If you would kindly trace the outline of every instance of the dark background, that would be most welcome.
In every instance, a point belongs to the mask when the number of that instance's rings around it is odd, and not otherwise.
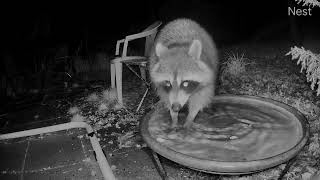
[[[109,1],[105,0],[99,2],[89,1],[85,2],[75,1],[43,1],[36,3],[30,1],[26,2],[1,3],[0,15],[1,21],[0,35],[1,75],[17,74],[29,73],[27,66],[33,67],[33,61],[35,56],[54,54],[57,48],[64,44],[68,46],[69,55],[74,55],[81,43],[81,56],[97,51],[104,51],[112,55],[114,54],[116,40],[121,39],[126,35],[139,32],[155,21],[160,20],[166,23],[174,18],[185,17],[194,19],[206,29],[212,36],[218,47],[228,46],[246,42],[263,42],[274,40],[288,41],[294,45],[302,45],[303,41],[307,36],[315,37],[320,35],[320,8],[315,6],[312,10],[312,16],[288,16],[288,7],[306,8],[292,0],[247,1],[197,0],[153,0],[127,1],[119,0]],[[16,67],[11,69],[7,66]]]
[[[274,25],[269,31],[274,31],[267,38],[279,39],[288,34],[289,28],[288,4],[293,7],[303,8],[292,0],[288,1],[284,0],[258,1],[230,1],[198,0],[175,0],[171,1],[167,0],[158,1],[154,0],[124,1],[119,0],[117,1],[105,1],[98,3],[90,2],[76,2],[70,3],[55,1],[35,4],[17,2],[14,4],[3,4],[1,8],[1,24],[2,29],[1,38],[1,49],[50,47],[60,43],[78,43],[82,39],[88,39],[88,46],[95,46],[98,44],[111,44],[129,33],[133,33],[138,32],[146,26],[156,20],[168,21],[178,17],[188,17],[197,21],[201,24],[209,31],[220,46],[245,40],[251,39],[261,31],[268,31],[268,27]],[[312,9],[313,16],[296,18],[300,27],[301,32],[305,26],[319,26],[319,20],[320,8],[316,7]]]

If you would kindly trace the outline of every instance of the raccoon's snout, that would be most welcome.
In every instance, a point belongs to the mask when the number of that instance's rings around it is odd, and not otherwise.
[[[172,108],[173,111],[176,112],[180,111],[181,107],[182,106],[178,103],[173,103],[171,108]]]

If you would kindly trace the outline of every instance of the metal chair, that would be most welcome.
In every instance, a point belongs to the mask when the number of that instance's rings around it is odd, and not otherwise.
[[[159,27],[160,27],[163,22],[157,21],[151,25],[141,32],[139,33],[126,36],[125,38],[117,41],[116,48],[116,53],[115,51],[116,58],[110,61],[112,67],[110,68],[111,72],[111,87],[115,89],[115,84],[116,85],[118,101],[120,105],[123,105],[122,88],[122,63],[126,63],[124,64],[147,85],[147,89],[145,92],[143,97],[140,102],[136,111],[139,110],[144,99],[148,92],[150,85],[146,80],[146,69],[148,61],[148,56],[151,49],[153,45],[155,37]],[[127,56],[127,50],[129,41],[135,40],[141,38],[145,38],[145,48],[143,56]],[[141,76],[130,67],[130,65],[139,65],[140,69]],[[123,43],[122,50],[122,54],[123,55],[119,56],[120,47]]]

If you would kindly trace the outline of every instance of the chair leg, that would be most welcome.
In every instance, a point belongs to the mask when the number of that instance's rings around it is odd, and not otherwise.
[[[116,79],[117,93],[118,97],[118,101],[121,106],[123,105],[122,92],[122,63],[118,62],[117,62],[113,65],[115,65]]]
[[[145,67],[139,66],[140,70],[141,77],[145,80],[146,80],[146,71]]]
[[[147,88],[141,100],[140,101],[140,102],[136,110],[137,113],[139,111],[146,96],[149,90],[149,88]]]
[[[169,178],[162,164],[161,163],[157,153],[152,150],[151,149],[152,153],[153,159],[155,163],[156,167],[157,171],[158,169],[159,175],[160,175],[162,180],[168,180]]]
[[[111,88],[115,88],[115,65],[116,64],[112,63],[110,65],[110,69],[111,77],[110,75],[111,79]]]

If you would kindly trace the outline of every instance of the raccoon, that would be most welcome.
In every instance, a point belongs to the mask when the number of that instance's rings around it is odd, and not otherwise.
[[[151,51],[149,69],[151,80],[156,89],[161,101],[164,102],[165,106],[169,109],[172,120],[171,128],[177,127],[178,121],[178,113],[184,105],[188,105],[188,115],[183,126],[189,128],[192,124],[199,111],[200,111],[209,104],[210,104],[214,95],[216,78],[218,67],[218,58],[216,46],[211,37],[199,24],[192,20],[188,19],[177,19],[170,22],[161,29],[157,36],[153,47]]]

